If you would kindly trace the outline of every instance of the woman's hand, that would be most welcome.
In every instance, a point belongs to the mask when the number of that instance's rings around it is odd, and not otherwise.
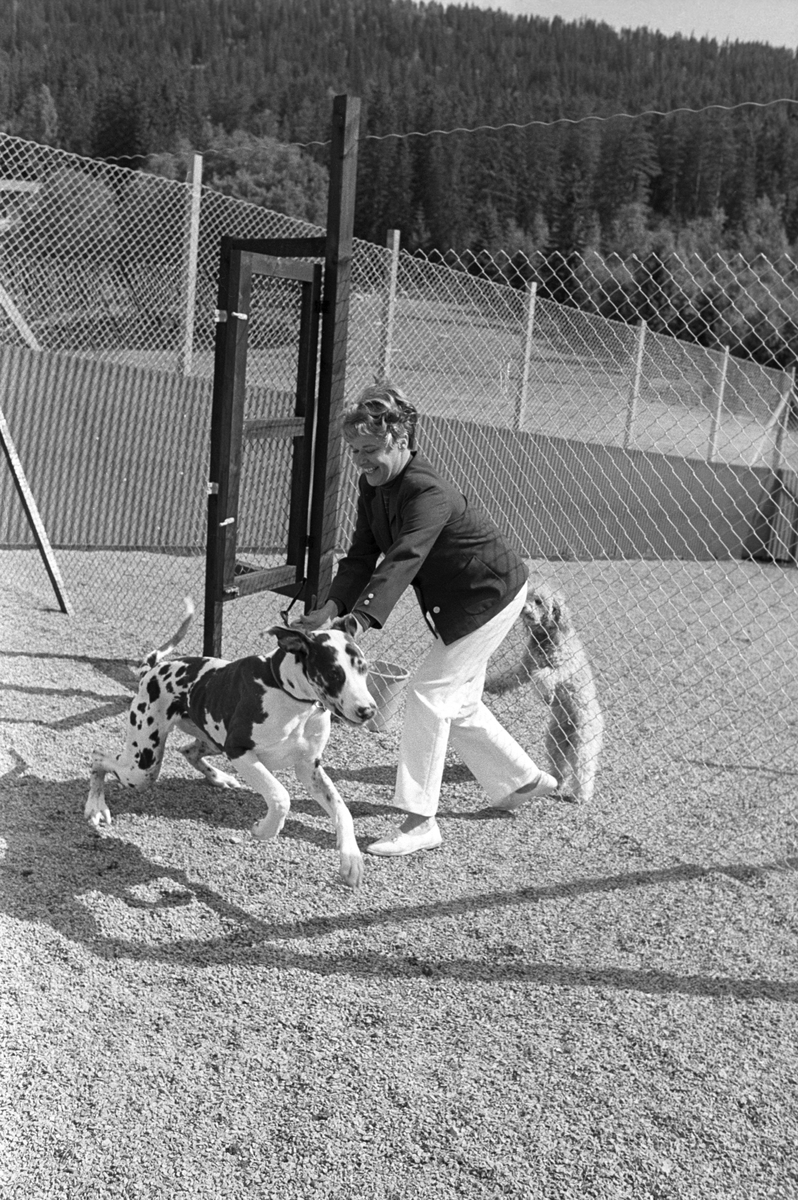
[[[317,609],[313,609],[291,622],[291,626],[308,631],[317,630],[327,627],[338,615],[337,605],[332,601],[327,601],[323,606]]]

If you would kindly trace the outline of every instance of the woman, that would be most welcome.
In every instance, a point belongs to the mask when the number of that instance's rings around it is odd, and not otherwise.
[[[557,789],[554,778],[540,770],[481,701],[488,661],[519,615],[527,594],[527,569],[485,514],[473,506],[414,449],[414,433],[418,415],[399,388],[388,384],[368,386],[343,416],[343,434],[360,475],[356,526],[350,550],[339,564],[325,604],[297,621],[305,629],[319,628],[343,613],[353,613],[363,630],[382,626],[407,586],[412,586],[435,640],[409,681],[393,803],[407,814],[394,836],[368,846],[371,854],[393,856],[434,848],[442,843],[436,817],[447,747],[449,741],[499,810],[514,811],[528,798],[548,795]]]

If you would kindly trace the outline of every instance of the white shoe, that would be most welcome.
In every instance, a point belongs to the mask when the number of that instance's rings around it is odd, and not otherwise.
[[[427,828],[421,827],[420,831],[400,832],[392,839],[386,839],[373,843],[366,848],[367,853],[380,856],[406,856],[419,851],[437,848],[442,844],[442,837],[437,822],[433,821]]]
[[[557,791],[559,785],[553,776],[541,770],[537,779],[499,800],[491,803],[492,808],[506,812],[515,812],[523,806],[530,799],[546,797]]]

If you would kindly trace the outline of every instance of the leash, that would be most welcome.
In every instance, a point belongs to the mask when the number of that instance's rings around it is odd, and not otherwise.
[[[285,625],[289,625],[289,617],[291,610],[298,599],[307,581],[306,577],[303,577],[290,603],[287,608],[280,610],[280,615]],[[311,599],[311,609],[315,607],[316,601],[315,594]]]
[[[299,586],[287,608],[280,610],[280,615],[285,625],[288,626],[290,613],[300,594],[306,582],[306,578],[303,578],[300,582]],[[282,684],[274,667],[271,655],[267,661],[275,686],[277,687],[292,699],[297,700]],[[314,594],[311,599],[311,608],[315,607],[316,601],[316,597]],[[324,707],[317,699],[314,704],[320,708]],[[275,655],[280,655],[284,656],[284,653],[279,648]]]

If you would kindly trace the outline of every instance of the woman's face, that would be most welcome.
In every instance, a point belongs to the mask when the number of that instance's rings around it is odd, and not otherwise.
[[[411,457],[407,437],[400,437],[395,440],[366,434],[362,435],[347,436],[346,440],[356,468],[372,486],[383,486],[401,472]]]

